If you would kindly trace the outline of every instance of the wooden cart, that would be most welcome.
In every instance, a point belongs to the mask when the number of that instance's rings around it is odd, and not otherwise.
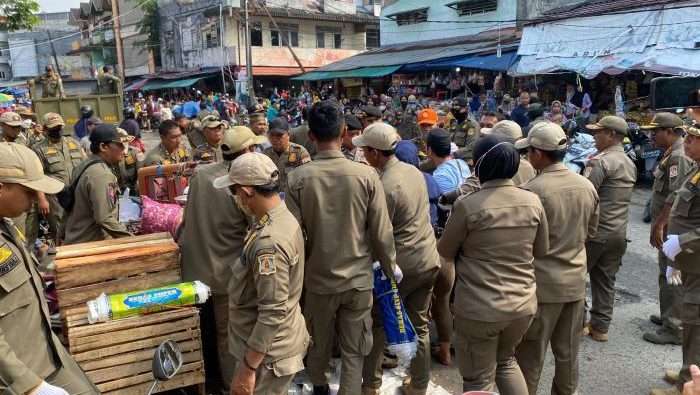
[[[86,302],[104,293],[114,293],[146,289],[181,282],[178,246],[166,232],[141,236],[62,246],[58,248],[56,260],[56,287],[64,334],[69,351],[103,394],[140,395],[147,391],[153,379],[151,371],[151,360],[155,350],[162,341],[169,339],[176,341],[182,350],[184,361],[183,366],[179,373],[169,381],[158,384],[156,392],[195,385],[203,395],[205,379],[198,308],[193,307],[179,308],[152,314],[90,325],[87,320]]]

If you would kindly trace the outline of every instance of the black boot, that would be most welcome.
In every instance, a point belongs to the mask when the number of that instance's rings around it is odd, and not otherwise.
[[[313,395],[330,395],[330,389],[327,383],[326,385],[316,386],[313,387]]]

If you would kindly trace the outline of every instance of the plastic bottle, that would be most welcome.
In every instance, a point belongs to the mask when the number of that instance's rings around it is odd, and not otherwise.
[[[96,299],[87,302],[89,323],[101,322],[161,311],[174,307],[205,303],[211,294],[210,287],[199,281],[175,284],[159,288],[108,295],[103,293]]]

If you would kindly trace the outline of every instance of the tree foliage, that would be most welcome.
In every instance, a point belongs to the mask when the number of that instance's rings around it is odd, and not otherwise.
[[[139,33],[145,36],[143,40],[140,40],[134,43],[144,49],[141,50],[153,50],[154,54],[159,54],[160,38],[160,23],[158,9],[158,5],[156,0],[152,0],[150,1],[146,1],[141,7],[144,13],[144,15],[139,24]]]
[[[29,30],[39,22],[39,18],[35,15],[40,9],[39,3],[35,0],[0,0],[0,26],[5,29],[11,31],[25,29]]]

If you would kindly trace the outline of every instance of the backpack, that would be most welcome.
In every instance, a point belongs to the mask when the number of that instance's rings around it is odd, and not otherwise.
[[[65,186],[61,191],[56,194],[57,199],[60,205],[68,212],[72,211],[73,207],[75,203],[75,190],[77,186],[80,179],[86,170],[93,165],[99,163],[103,163],[102,159],[94,159],[96,160],[89,161],[77,175],[73,181],[70,184]]]

